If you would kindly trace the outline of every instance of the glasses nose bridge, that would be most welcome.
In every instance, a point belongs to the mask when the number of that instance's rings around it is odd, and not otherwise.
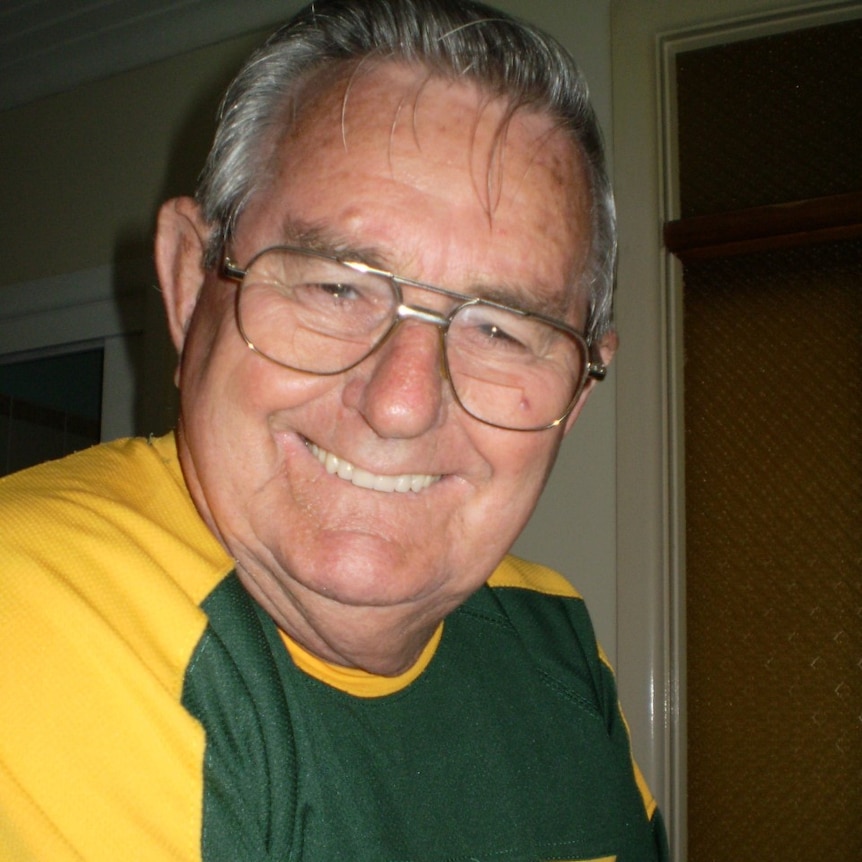
[[[399,322],[410,320],[415,320],[435,326],[440,330],[442,336],[446,334],[451,322],[451,315],[446,315],[432,309],[419,305],[411,305],[406,303],[402,300],[399,304],[396,311],[396,320]]]
[[[388,340],[400,326],[403,322],[414,320],[434,326],[439,334],[439,372],[442,379],[452,384],[446,353],[447,345],[446,335],[450,326],[452,314],[448,315],[420,305],[411,305],[405,302],[402,297],[396,309],[395,319],[384,340]]]

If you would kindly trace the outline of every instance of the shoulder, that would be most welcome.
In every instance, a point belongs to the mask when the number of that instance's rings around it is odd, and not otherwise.
[[[509,555],[502,562],[489,579],[484,590],[477,595],[477,605],[484,602],[487,610],[493,609],[504,616],[506,620],[531,649],[547,655],[556,651],[571,656],[572,647],[576,645],[582,658],[604,657],[597,646],[591,620],[582,596],[565,577],[550,568]]]
[[[0,771],[11,776],[17,788],[3,804],[35,799],[40,807],[33,828],[39,833],[72,836],[81,858],[107,858],[130,846],[138,847],[141,857],[155,858],[169,846],[187,848],[170,856],[192,859],[194,832],[188,825],[200,817],[200,759],[203,755],[203,732],[178,702],[186,667],[207,623],[199,604],[233,565],[197,514],[182,481],[172,441],[122,440],[39,466],[0,480],[0,651],[7,659],[0,681]],[[110,837],[80,825],[112,822]],[[124,800],[146,798],[147,811],[120,803]]]
[[[166,475],[166,471],[157,468],[146,441],[138,439],[123,439],[107,444],[98,445],[58,460],[46,462],[0,479],[0,531],[23,541],[29,538],[33,525],[39,522],[52,522],[60,528],[74,524],[76,520],[86,516],[90,521],[110,519],[120,505],[134,505],[153,499],[151,487]]]
[[[93,517],[109,517],[118,504],[146,509],[158,504],[151,492],[158,486],[168,486],[173,473],[171,461],[176,461],[176,453],[170,438],[162,438],[158,447],[154,441],[139,438],[126,438],[89,448],[55,461],[49,461],[0,479],[0,509],[18,525],[43,513],[68,518],[77,510],[87,512]]]
[[[124,645],[170,675],[175,670],[161,653],[164,637],[197,639],[204,620],[198,605],[233,565],[197,514],[180,476],[172,440],[129,439],[98,446],[0,480],[0,546],[4,550],[0,567],[0,603],[8,622],[0,628],[0,648],[33,661],[38,654],[50,665],[68,659],[86,643],[94,656],[97,642],[107,654]]]
[[[506,646],[500,646],[497,661],[504,663],[525,662],[561,692],[576,692],[579,699],[590,702],[599,713],[606,716],[617,707],[612,670],[596,640],[589,614],[582,597],[566,578],[552,569],[508,555],[482,589],[462,606],[458,616],[469,619],[471,628],[485,630],[481,638],[486,639],[492,628],[506,638]]]
[[[583,599],[570,582],[559,573],[545,566],[522,559],[513,555],[508,555],[495,570],[488,582],[490,588],[510,588],[528,590],[541,595],[556,596],[578,600]]]
[[[96,446],[56,461],[49,462],[0,479],[0,538],[5,554],[4,571],[40,568],[70,577],[77,570],[108,572],[140,564],[153,569],[177,569],[191,573],[195,569],[223,569],[229,560],[194,508],[182,477],[172,435],[156,439],[130,438]]]
[[[589,614],[582,597],[566,578],[552,569],[508,555],[486,584],[486,608],[495,607],[505,618],[537,667],[564,690],[575,691],[590,699],[603,716],[608,734],[631,758],[629,732],[619,704],[614,672],[603,650],[596,640]],[[659,846],[665,840],[655,801],[636,763],[631,760],[634,777],[648,817],[652,821]],[[666,845],[661,858],[667,858]]]

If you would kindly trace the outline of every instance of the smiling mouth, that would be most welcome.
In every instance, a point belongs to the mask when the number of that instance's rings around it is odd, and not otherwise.
[[[385,475],[372,473],[336,456],[309,441],[305,441],[309,450],[325,468],[328,473],[350,482],[357,487],[385,492],[419,492],[440,480],[441,475],[415,474]]]

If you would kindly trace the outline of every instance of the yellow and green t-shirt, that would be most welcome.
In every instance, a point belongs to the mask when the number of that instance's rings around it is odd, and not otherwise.
[[[0,480],[0,548],[0,858],[4,860],[242,862],[277,860],[379,860],[387,862],[590,860],[662,860],[667,854],[660,817],[632,759],[612,673],[598,650],[583,602],[562,577],[510,556],[485,586],[443,622],[415,667],[401,677],[383,678],[328,665],[290,641],[242,589],[229,558],[199,517],[186,491],[171,435],[161,439],[116,441]]]

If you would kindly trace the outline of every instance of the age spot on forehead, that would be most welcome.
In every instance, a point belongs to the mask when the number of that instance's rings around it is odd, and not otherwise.
[[[477,197],[491,218],[504,197],[516,201],[522,186],[541,182],[556,189],[565,189],[573,211],[583,208],[587,196],[578,148],[547,114],[529,107],[511,108],[506,99],[489,95],[473,82],[451,80],[425,68],[396,61],[369,61],[325,69],[309,78],[292,97],[285,118],[285,131],[274,144],[274,154],[286,143],[300,141],[314,153],[338,143],[345,153],[368,146],[385,154],[393,179],[403,176],[411,182],[417,156],[443,170],[467,169]],[[440,99],[446,101],[446,112],[439,111]],[[279,165],[280,170],[290,170],[290,165]]]
[[[473,82],[453,81],[425,70],[391,62],[357,72],[344,84],[340,107],[340,122],[345,149],[373,140],[379,146],[384,146],[392,178],[402,175],[412,182],[416,157],[421,157],[440,170],[465,170],[478,200],[492,223],[494,214],[503,201],[514,203],[535,184],[562,191],[573,219],[588,205],[582,160],[576,145],[545,112],[527,107],[513,108],[506,99],[489,95]],[[446,111],[440,111],[441,101],[445,101]]]

